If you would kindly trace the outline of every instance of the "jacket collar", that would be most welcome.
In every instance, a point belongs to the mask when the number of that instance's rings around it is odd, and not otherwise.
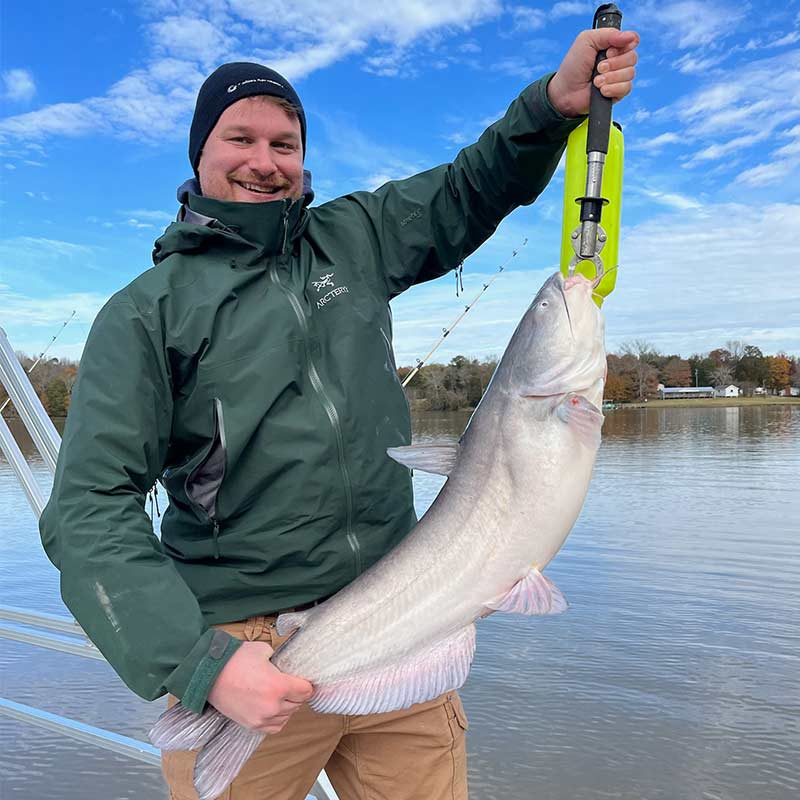
[[[283,254],[299,231],[299,224],[304,211],[304,203],[300,201],[285,200],[260,203],[247,203],[217,200],[190,193],[179,215],[179,220],[192,224],[197,224],[223,229],[238,236],[257,247],[261,256]]]
[[[202,196],[199,183],[195,177],[186,181],[177,189],[177,196],[181,206],[176,221],[217,229],[236,235],[258,247],[260,256],[273,255],[283,253],[293,240],[301,235],[307,224],[305,209],[313,200],[314,194],[311,184],[311,173],[304,170],[303,199],[296,201],[285,200],[262,203],[244,203],[216,200]]]

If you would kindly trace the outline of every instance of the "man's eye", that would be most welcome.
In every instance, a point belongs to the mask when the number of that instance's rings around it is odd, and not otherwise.
[[[278,142],[274,144],[277,148],[290,151],[295,149],[294,145],[286,142]]]
[[[230,141],[238,143],[242,143],[246,144],[251,142],[251,141],[248,137],[240,136],[238,137],[232,137],[231,136]]]

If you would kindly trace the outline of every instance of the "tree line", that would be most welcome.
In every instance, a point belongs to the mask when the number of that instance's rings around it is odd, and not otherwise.
[[[734,383],[746,397],[752,395],[760,388],[770,394],[777,394],[800,385],[800,359],[785,354],[765,355],[758,347],[738,341],[730,341],[723,347],[687,358],[674,354],[663,354],[644,340],[634,340],[623,345],[619,353],[610,353],[607,357],[608,371],[604,394],[605,399],[614,402],[640,402],[658,397],[658,384],[670,387],[710,386],[719,390]],[[477,360],[458,355],[447,364],[434,363],[422,366],[405,390],[412,408],[419,410],[454,410],[474,407],[487,387],[497,363],[496,359]],[[402,381],[414,368],[405,366],[397,370]]]
[[[780,394],[800,385],[800,359],[786,354],[766,355],[758,347],[736,340],[730,340],[724,346],[703,354],[695,354],[686,359],[674,354],[664,355],[643,340],[634,340],[623,345],[621,353],[608,355],[608,374],[604,393],[605,399],[617,402],[639,402],[657,397],[658,383],[668,387],[710,386],[719,391],[732,384],[737,386],[744,396],[752,396],[758,388],[769,394]]]
[[[703,354],[697,354],[685,359],[675,354],[662,354],[644,340],[634,340],[623,345],[619,353],[610,353],[607,357],[608,371],[604,395],[606,400],[621,403],[656,399],[658,383],[673,387],[708,386],[720,389],[734,383],[747,397],[760,388],[771,394],[777,394],[800,385],[800,358],[784,354],[766,355],[757,347],[738,341],[728,341],[725,346]],[[496,358],[475,359],[459,355],[446,364],[433,363],[422,366],[405,390],[413,410],[446,411],[475,408],[489,384],[497,364]],[[49,415],[53,417],[66,417],[78,369],[78,361],[52,359],[41,361],[28,376]],[[26,373],[36,360],[22,353],[17,355]],[[397,369],[400,380],[404,380],[415,367],[402,366]],[[0,386],[0,407],[6,401],[6,392]],[[4,416],[16,416],[10,404],[4,412]]]

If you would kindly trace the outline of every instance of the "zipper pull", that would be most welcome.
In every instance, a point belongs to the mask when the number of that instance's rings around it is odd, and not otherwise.
[[[283,220],[284,231],[281,251],[281,255],[285,255],[288,237],[288,232],[289,214],[292,203],[292,201],[287,199],[283,201],[285,205]]]
[[[214,519],[213,524],[212,542],[213,544],[213,554],[214,558],[218,560],[220,556],[220,553],[218,540],[219,530],[219,526],[218,522]]]

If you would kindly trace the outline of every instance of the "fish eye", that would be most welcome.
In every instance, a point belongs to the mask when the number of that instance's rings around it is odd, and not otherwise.
[[[550,303],[546,300],[544,300],[540,302],[540,307],[543,308],[547,307],[549,304]]]

